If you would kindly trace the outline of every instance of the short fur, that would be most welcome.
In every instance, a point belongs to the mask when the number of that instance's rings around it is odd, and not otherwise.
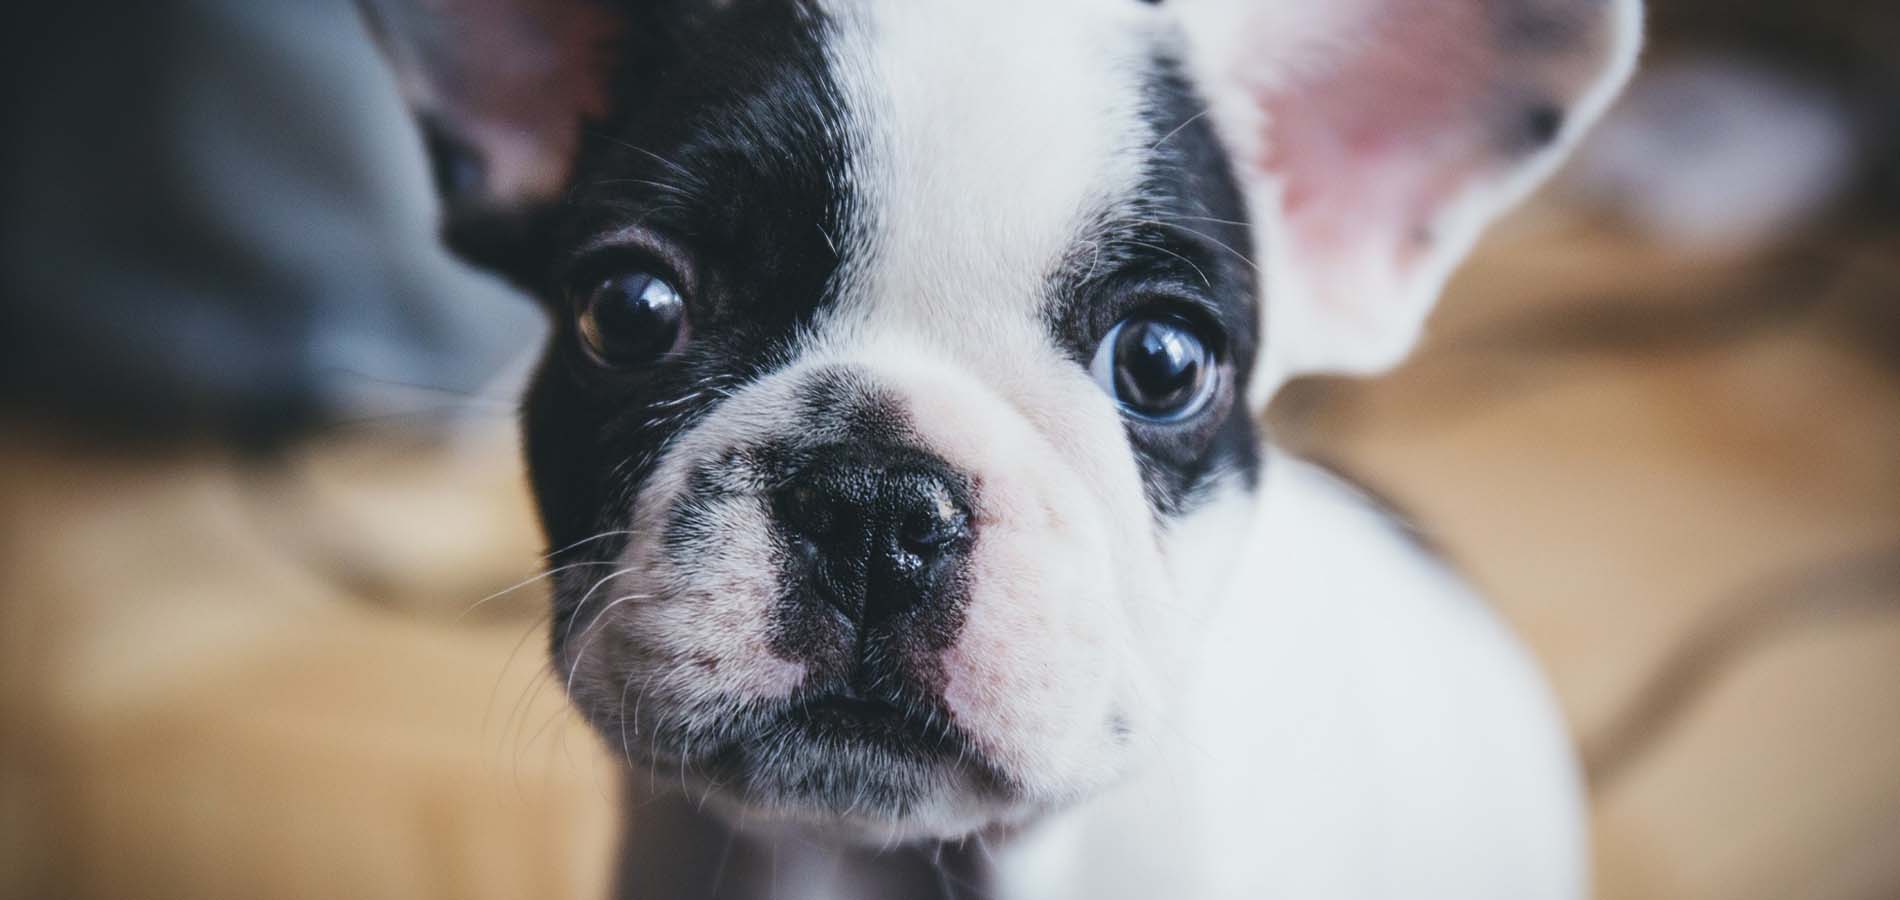
[[[463,243],[540,295],[558,326],[525,408],[528,459],[557,568],[552,656],[572,698],[632,767],[624,889],[628,896],[1318,896],[1575,897],[1584,890],[1581,818],[1568,742],[1532,665],[1479,603],[1349,486],[1269,448],[1254,415],[1290,373],[1389,366],[1412,343],[1437,288],[1486,222],[1546,173],[1625,76],[1635,45],[1634,0],[1360,0],[1317,7],[1210,0],[1147,5],[1129,0],[683,0],[615,5],[569,0],[618,22],[611,115],[587,116],[592,91],[551,88],[549,104],[571,103],[574,129],[545,139],[574,149],[557,192],[502,170],[475,127],[436,144],[486,155],[482,215],[451,220]],[[659,275],[686,297],[686,328],[675,350],[640,365],[604,365],[576,327],[592,285],[627,271]],[[1145,414],[1112,393],[1116,324],[1159,316],[1208,346],[1209,395],[1176,418]],[[560,35],[574,13],[523,20]]]

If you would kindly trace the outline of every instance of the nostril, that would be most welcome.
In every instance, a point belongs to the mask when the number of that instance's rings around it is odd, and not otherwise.
[[[974,532],[975,524],[956,475],[934,459],[889,450],[895,461],[861,449],[854,453],[836,449],[793,473],[770,493],[770,510],[791,550],[809,561],[840,567],[841,572],[893,571],[912,578],[932,562],[960,548]]]
[[[934,486],[920,497],[903,516],[899,524],[897,537],[904,549],[922,556],[934,554],[965,537],[969,530],[968,516],[941,486]]]

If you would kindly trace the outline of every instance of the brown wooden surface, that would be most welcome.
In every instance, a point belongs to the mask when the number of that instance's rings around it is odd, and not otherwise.
[[[1684,642],[1751,596],[1779,591],[1798,612],[1727,652],[1704,686],[1634,746],[1628,764],[1595,793],[1599,894],[1606,898],[1882,898],[1900,895],[1900,621],[1890,580],[1822,577],[1834,561],[1900,545],[1900,390],[1894,241],[1835,242],[1768,260],[1685,261],[1551,218],[1525,220],[1486,249],[1435,322],[1430,347],[1403,371],[1373,384],[1304,383],[1275,409],[1283,439],[1339,461],[1409,509],[1537,647],[1581,736],[1601,738]],[[565,712],[542,670],[542,595],[534,584],[472,609],[476,600],[532,574],[538,548],[505,421],[443,445],[351,430],[301,451],[285,466],[263,470],[209,450],[131,457],[16,428],[0,446],[0,880],[0,895],[24,897],[574,897],[601,891],[613,821],[611,759]]]

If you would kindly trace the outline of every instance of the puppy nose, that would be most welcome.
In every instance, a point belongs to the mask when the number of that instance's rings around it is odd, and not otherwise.
[[[934,598],[953,576],[972,535],[972,523],[960,479],[942,462],[919,452],[875,448],[833,447],[819,451],[773,498],[774,512],[791,542],[807,556],[815,585],[831,603],[861,625],[881,621]]]

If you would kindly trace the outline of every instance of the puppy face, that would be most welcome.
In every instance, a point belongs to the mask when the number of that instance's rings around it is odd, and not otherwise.
[[[981,5],[736,8],[692,24],[683,54],[655,45],[631,76],[654,85],[583,166],[570,199],[573,228],[560,262],[562,329],[528,403],[529,456],[555,545],[625,529],[624,538],[584,543],[556,562],[607,561],[562,573],[553,653],[582,708],[637,761],[697,778],[719,797],[758,810],[860,825],[869,833],[953,835],[1081,795],[1122,770],[1153,727],[1189,623],[1243,523],[1234,518],[1256,474],[1258,440],[1244,402],[1259,320],[1242,195],[1191,86],[1138,4],[1083,18],[1058,3],[1034,6],[1004,35]],[[1186,522],[1225,517],[1235,527],[1185,553]]]
[[[624,16],[610,45],[592,16],[510,17],[507,35],[538,34],[557,102],[602,52],[613,113],[549,143],[576,148],[558,198],[460,198],[487,231],[462,234],[544,297],[558,328],[525,407],[528,458],[557,567],[552,655],[576,703],[625,756],[746,815],[811,822],[876,841],[955,837],[1074,801],[1126,772],[1168,726],[1201,624],[1244,534],[1262,446],[1252,415],[1294,362],[1370,369],[1397,359],[1438,285],[1484,219],[1525,189],[1606,97],[1630,42],[1627,8],[1592,1],[1448,4],[1366,0],[1310,22],[1218,0],[1161,8],[1128,0],[784,2],[646,5]],[[533,184],[496,163],[536,154],[489,149],[487,184]],[[1277,48],[1263,67],[1235,31]],[[1506,24],[1539,38],[1528,49],[1505,41]],[[518,149],[523,128],[487,128]],[[1393,16],[1417,27],[1386,34]]]

